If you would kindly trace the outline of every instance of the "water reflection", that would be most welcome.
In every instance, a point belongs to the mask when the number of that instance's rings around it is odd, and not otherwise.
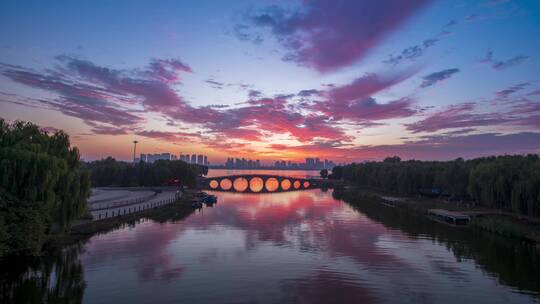
[[[134,225],[93,237],[85,246],[85,251],[77,260],[80,272],[69,271],[74,278],[73,302],[81,301],[75,292],[85,291],[83,301],[89,303],[171,302],[202,303],[214,302],[249,303],[285,303],[289,302],[312,303],[358,302],[366,303],[397,302],[453,303],[458,302],[512,303],[535,302],[538,290],[539,256],[535,247],[467,230],[450,228],[424,219],[396,213],[395,209],[368,202],[356,209],[324,192],[311,190],[260,195],[243,193],[217,192],[219,203],[212,208],[205,208],[183,220],[155,219],[142,221]],[[11,287],[3,290],[16,290],[22,288],[17,279],[11,282]],[[67,288],[63,281],[57,288]]]
[[[104,268],[123,276],[114,280],[131,282],[122,284],[139,297],[144,297],[147,284],[153,288],[153,296],[156,301],[171,299],[181,302],[222,302],[224,298],[232,302],[251,302],[274,303],[289,302],[326,303],[354,298],[368,303],[379,302],[427,302],[452,303],[460,299],[465,302],[477,301],[489,303],[528,302],[536,300],[523,290],[536,290],[533,273],[537,273],[537,255],[522,255],[524,247],[517,244],[505,247],[497,243],[491,245],[490,252],[480,249],[484,235],[468,236],[465,230],[442,228],[429,221],[425,223],[414,218],[409,220],[411,227],[420,222],[416,232],[400,226],[403,220],[390,217],[384,221],[374,217],[375,211],[360,212],[318,190],[267,194],[265,195],[218,192],[219,204],[213,208],[207,208],[179,223],[160,225],[149,222],[139,225],[128,231],[120,231],[95,238],[88,247],[89,254],[82,259],[88,272],[92,273]],[[528,286],[514,280],[510,287],[497,283],[502,274],[490,269],[508,270],[516,265],[512,260],[490,259],[495,253],[503,256],[515,252],[524,259],[520,262],[531,270],[519,269],[529,280]],[[88,298],[100,302],[99,294],[116,295],[114,287],[99,281],[91,274],[85,276],[94,282],[87,292]],[[111,299],[121,303],[125,297],[117,295]],[[483,263],[502,264],[507,266],[488,266]],[[210,289],[206,286],[220,286]]]
[[[82,250],[81,245],[74,245],[43,258],[11,260],[0,264],[0,303],[81,303],[86,286],[84,279],[83,270],[79,257]]]

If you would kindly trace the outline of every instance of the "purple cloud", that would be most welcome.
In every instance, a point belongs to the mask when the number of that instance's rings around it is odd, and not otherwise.
[[[336,120],[340,120],[345,119],[357,122],[366,123],[374,120],[378,120],[407,117],[412,115],[417,112],[411,108],[413,101],[408,98],[404,98],[383,104],[378,103],[372,95],[403,81],[409,78],[413,73],[408,72],[389,75],[384,77],[376,74],[368,74],[358,78],[346,85],[333,87],[326,93],[325,100],[315,102],[311,108],[321,112]]]
[[[74,82],[68,75],[52,72],[45,74],[35,72],[22,68],[7,67],[2,70],[2,75],[16,82],[36,88],[53,92],[58,94],[58,98],[48,100],[42,99],[37,102],[58,110],[67,115],[79,118],[98,130],[95,124],[107,124],[121,127],[132,126],[142,122],[142,118],[135,114],[130,113],[124,109],[118,107],[112,100],[120,100],[123,98],[116,91],[91,84]]]
[[[480,60],[481,63],[485,63],[490,65],[493,69],[498,70],[504,69],[522,64],[524,62],[529,58],[529,56],[521,55],[516,56],[508,59],[506,60],[498,60],[493,57],[493,53],[490,49],[486,54],[485,58]]]
[[[526,88],[526,87],[530,85],[530,83],[521,83],[509,87],[503,90],[496,92],[496,96],[499,98],[507,98],[511,95]]]
[[[216,81],[213,79],[208,79],[204,81],[209,84],[210,84],[211,87],[217,89],[222,89],[225,84],[221,82]]]
[[[248,26],[244,24],[239,24],[234,26],[233,31],[234,34],[238,40],[245,41],[250,41],[254,43],[255,44],[261,44],[264,40],[260,34],[255,33],[251,32],[249,26]]]
[[[506,134],[492,133],[476,134],[457,136],[448,136],[440,135],[425,137],[418,141],[411,141],[396,145],[383,145],[366,147],[360,148],[364,155],[393,155],[397,155],[405,159],[419,159],[444,160],[453,159],[457,157],[470,158],[492,155],[511,154],[522,154],[540,152],[540,133],[532,132],[521,132],[523,133]]]
[[[454,74],[460,71],[460,70],[456,68],[451,68],[453,69],[448,69],[433,73],[430,74],[423,77],[423,81],[420,87],[425,88],[433,85],[449,78]]]
[[[228,141],[237,139],[255,141],[262,141],[265,136],[276,134],[287,134],[302,142],[320,139],[350,140],[341,128],[332,124],[328,118],[313,114],[303,115],[288,107],[288,100],[295,95],[280,95],[273,98],[260,98],[261,92],[250,90],[250,99],[239,107],[231,108],[211,106],[194,107],[185,102],[171,85],[180,81],[180,74],[192,71],[188,66],[177,60],[153,60],[145,69],[119,70],[99,66],[91,62],[67,56],[59,56],[57,70],[49,70],[43,73],[37,73],[22,68],[6,67],[1,73],[16,82],[58,94],[58,98],[42,102],[70,116],[81,118],[91,127],[93,133],[113,135],[125,134],[131,131],[138,135],[176,142],[198,138],[205,143],[212,143],[208,138],[204,138],[199,134],[189,134],[178,132],[141,131],[144,120],[140,115],[142,111],[132,109],[142,105],[145,112],[158,114],[171,121],[178,121],[196,124],[207,130],[206,134]]]
[[[313,89],[310,89],[306,90],[302,90],[296,94],[299,95],[297,96],[303,97],[320,96],[323,92],[319,90]]]
[[[261,13],[252,17],[251,21],[257,26],[270,28],[272,32],[288,51],[285,59],[313,68],[321,72],[326,72],[335,70],[351,64],[362,58],[374,47],[390,33],[401,25],[430,1],[424,0],[407,1],[389,0],[375,2],[371,1],[343,1],[315,0],[303,2],[301,10],[289,13],[278,7],[274,6],[267,8]]]
[[[414,133],[425,132],[434,132],[447,129],[505,125],[510,126],[521,126],[538,127],[540,124],[537,119],[540,118],[540,105],[535,102],[520,99],[519,101],[513,102],[509,108],[500,109],[494,113],[476,113],[477,103],[467,103],[449,106],[442,110],[432,113],[425,119],[405,125],[408,130]]]
[[[540,96],[540,90],[536,90],[527,94],[529,96]]]
[[[408,130],[414,133],[425,132],[434,132],[439,130],[455,128],[464,128],[482,126],[497,125],[510,121],[499,114],[482,114],[474,113],[474,111],[476,104],[472,103],[466,103],[464,104],[450,106],[443,110],[434,113],[422,120],[405,125]]]
[[[395,65],[399,64],[405,61],[413,61],[423,56],[426,51],[437,44],[440,38],[431,38],[425,40],[420,44],[415,45],[408,47],[401,51],[399,55],[390,54],[388,59],[383,61],[383,62],[388,64]]]

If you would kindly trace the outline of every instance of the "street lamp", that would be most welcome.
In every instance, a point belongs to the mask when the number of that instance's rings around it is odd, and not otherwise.
[[[134,146],[133,155],[133,161],[135,164],[136,154],[136,146],[138,142],[139,141],[135,140],[133,142]]]

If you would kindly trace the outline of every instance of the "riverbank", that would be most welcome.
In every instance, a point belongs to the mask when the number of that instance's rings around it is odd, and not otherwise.
[[[148,209],[143,211],[105,219],[98,221],[87,220],[78,223],[72,227],[69,233],[50,235],[44,247],[44,251],[53,250],[76,243],[85,241],[97,234],[105,233],[128,226],[133,226],[142,219],[147,218],[158,222],[175,221],[181,220],[191,214],[194,210],[191,205],[191,201],[195,194],[195,190],[188,190],[175,202],[158,208]]]
[[[429,198],[411,198],[409,197],[397,198],[396,203],[391,206],[385,203],[385,194],[380,192],[352,187],[353,188],[335,189],[334,196],[343,200],[352,205],[362,204],[367,198],[382,205],[386,205],[387,208],[393,208],[406,213],[417,215],[428,216],[428,210],[433,209],[442,209],[450,211],[455,211],[473,215],[478,214],[482,214],[477,216],[471,216],[472,219],[470,224],[464,228],[469,229],[476,229],[493,233],[510,238],[519,239],[540,243],[540,225],[525,218],[520,218],[516,215],[510,216],[499,211],[463,203],[449,202],[444,200]]]

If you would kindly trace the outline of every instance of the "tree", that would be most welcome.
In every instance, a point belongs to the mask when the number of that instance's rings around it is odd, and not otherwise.
[[[69,136],[62,131],[58,131],[51,135],[37,126],[31,123],[17,121],[10,125],[0,118],[0,243],[0,255],[26,253],[37,254],[46,238],[46,234],[51,232],[54,226],[60,231],[65,231],[69,229],[72,221],[78,218],[86,212],[86,201],[90,194],[90,182],[88,173],[81,168],[78,148],[70,147]]]
[[[327,178],[328,176],[328,170],[326,169],[322,169],[320,172],[320,176],[323,178]]]
[[[341,179],[343,174],[343,167],[339,166],[334,166],[332,170],[332,174],[329,175],[329,178],[332,179]]]

